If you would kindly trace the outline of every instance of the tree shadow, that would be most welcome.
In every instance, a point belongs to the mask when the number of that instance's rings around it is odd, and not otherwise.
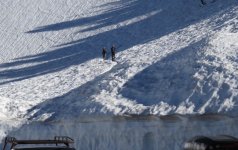
[[[0,77],[9,80],[0,82],[0,84],[5,84],[10,82],[17,81],[51,73],[57,72],[74,65],[78,65],[95,58],[100,57],[101,51],[100,52],[101,47],[107,46],[113,44],[117,45],[117,51],[122,51],[139,44],[142,44],[159,38],[165,35],[178,30],[207,18],[217,13],[228,11],[233,7],[237,6],[238,2],[234,0],[224,3],[218,1],[212,5],[203,8],[199,7],[199,2],[182,0],[175,3],[165,1],[153,0],[149,2],[144,0],[123,0],[99,7],[106,10],[101,14],[91,17],[81,18],[49,25],[43,26],[27,32],[27,34],[32,34],[42,32],[65,30],[76,27],[85,26],[86,28],[73,34],[80,34],[84,32],[100,30],[105,27],[114,26],[111,30],[102,32],[95,35],[60,45],[56,46],[54,50],[35,55],[32,55],[16,59],[14,62],[6,63],[0,65],[1,70]],[[227,20],[225,19],[218,23],[222,25]],[[227,19],[235,16],[235,14],[231,14]],[[216,23],[211,21],[210,24],[216,26]],[[130,19],[132,21],[123,24]],[[27,65],[27,67],[21,67],[21,65]]]

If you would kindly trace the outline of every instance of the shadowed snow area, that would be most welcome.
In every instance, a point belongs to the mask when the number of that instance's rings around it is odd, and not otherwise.
[[[9,135],[14,136],[18,139],[52,139],[56,135],[67,135],[73,138],[75,141],[74,148],[79,149],[89,150],[96,149],[102,149],[107,150],[111,149],[116,150],[128,149],[143,150],[156,150],[160,149],[171,150],[182,150],[185,142],[192,138],[192,137],[200,135],[207,136],[228,135],[236,137],[238,136],[237,118],[232,118],[223,116],[209,115],[205,115],[194,117],[188,117],[176,115],[160,117],[151,116],[139,117],[115,117],[110,119],[104,118],[100,120],[84,120],[61,122],[33,122],[33,123],[24,125],[20,128],[9,133]]]
[[[230,50],[222,47],[222,44],[215,48],[211,46],[207,50],[206,46],[209,44],[207,40],[202,40],[167,56],[163,59],[151,65],[137,74],[123,85],[121,92],[122,96],[132,99],[147,106],[163,103],[173,106],[175,112],[180,113],[191,113],[195,112],[202,113],[217,112],[221,113],[237,114],[237,111],[233,109],[236,105],[238,99],[237,78],[237,72],[235,71],[238,64],[237,63],[237,54],[236,48],[230,48]],[[233,53],[232,55],[233,59],[223,57],[229,53]],[[212,39],[216,39],[216,37],[211,37]],[[217,49],[223,49],[223,52]],[[236,45],[238,44],[234,43],[232,44]],[[218,39],[222,41],[223,39]]]
[[[42,121],[71,120],[94,116],[99,118],[107,116],[148,115],[191,114],[221,113],[233,116],[237,116],[238,88],[238,54],[238,27],[238,0],[216,0],[201,7],[200,0],[94,0],[65,0],[17,1],[9,0],[0,2],[0,38],[0,98],[2,102],[0,109],[0,118],[6,121],[0,131],[2,137],[13,128],[26,121]],[[112,62],[110,56],[110,48],[112,44],[116,44],[116,61]],[[107,47],[107,60],[103,61],[101,57],[101,47]],[[143,134],[146,140],[152,141],[158,135],[151,135],[150,131]]]

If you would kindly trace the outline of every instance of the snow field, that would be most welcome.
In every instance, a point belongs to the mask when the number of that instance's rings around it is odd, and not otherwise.
[[[237,73],[237,35],[238,9],[236,0],[231,0],[225,3],[221,0],[202,7],[198,6],[200,2],[183,0],[169,3],[165,1],[153,0],[149,3],[145,1],[132,0],[128,1],[112,0],[98,1],[94,0],[84,1],[73,0],[51,1],[47,0],[35,1],[26,0],[22,1],[8,1],[0,2],[0,32],[0,79],[0,97],[1,101],[0,118],[4,122],[1,129],[2,137],[13,128],[30,121],[49,121],[71,119],[86,116],[148,115],[186,114],[220,113],[235,116],[237,113],[236,109],[238,92]],[[101,58],[101,48],[106,46],[109,54],[111,44],[117,45],[116,62],[110,62],[110,54],[105,62]]]

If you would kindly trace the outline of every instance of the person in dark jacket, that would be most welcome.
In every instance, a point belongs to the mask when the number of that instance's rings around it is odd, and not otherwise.
[[[111,50],[112,61],[115,61],[115,55],[116,49],[114,45],[112,45]]]
[[[102,50],[103,61],[104,60],[106,60],[106,56],[107,52],[105,46]]]

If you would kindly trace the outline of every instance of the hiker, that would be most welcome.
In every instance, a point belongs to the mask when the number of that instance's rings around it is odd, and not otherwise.
[[[111,49],[111,53],[112,61],[115,61],[115,53],[116,49],[114,45],[112,45]]]
[[[102,50],[103,61],[104,60],[106,60],[106,54],[107,52],[105,46]]]

